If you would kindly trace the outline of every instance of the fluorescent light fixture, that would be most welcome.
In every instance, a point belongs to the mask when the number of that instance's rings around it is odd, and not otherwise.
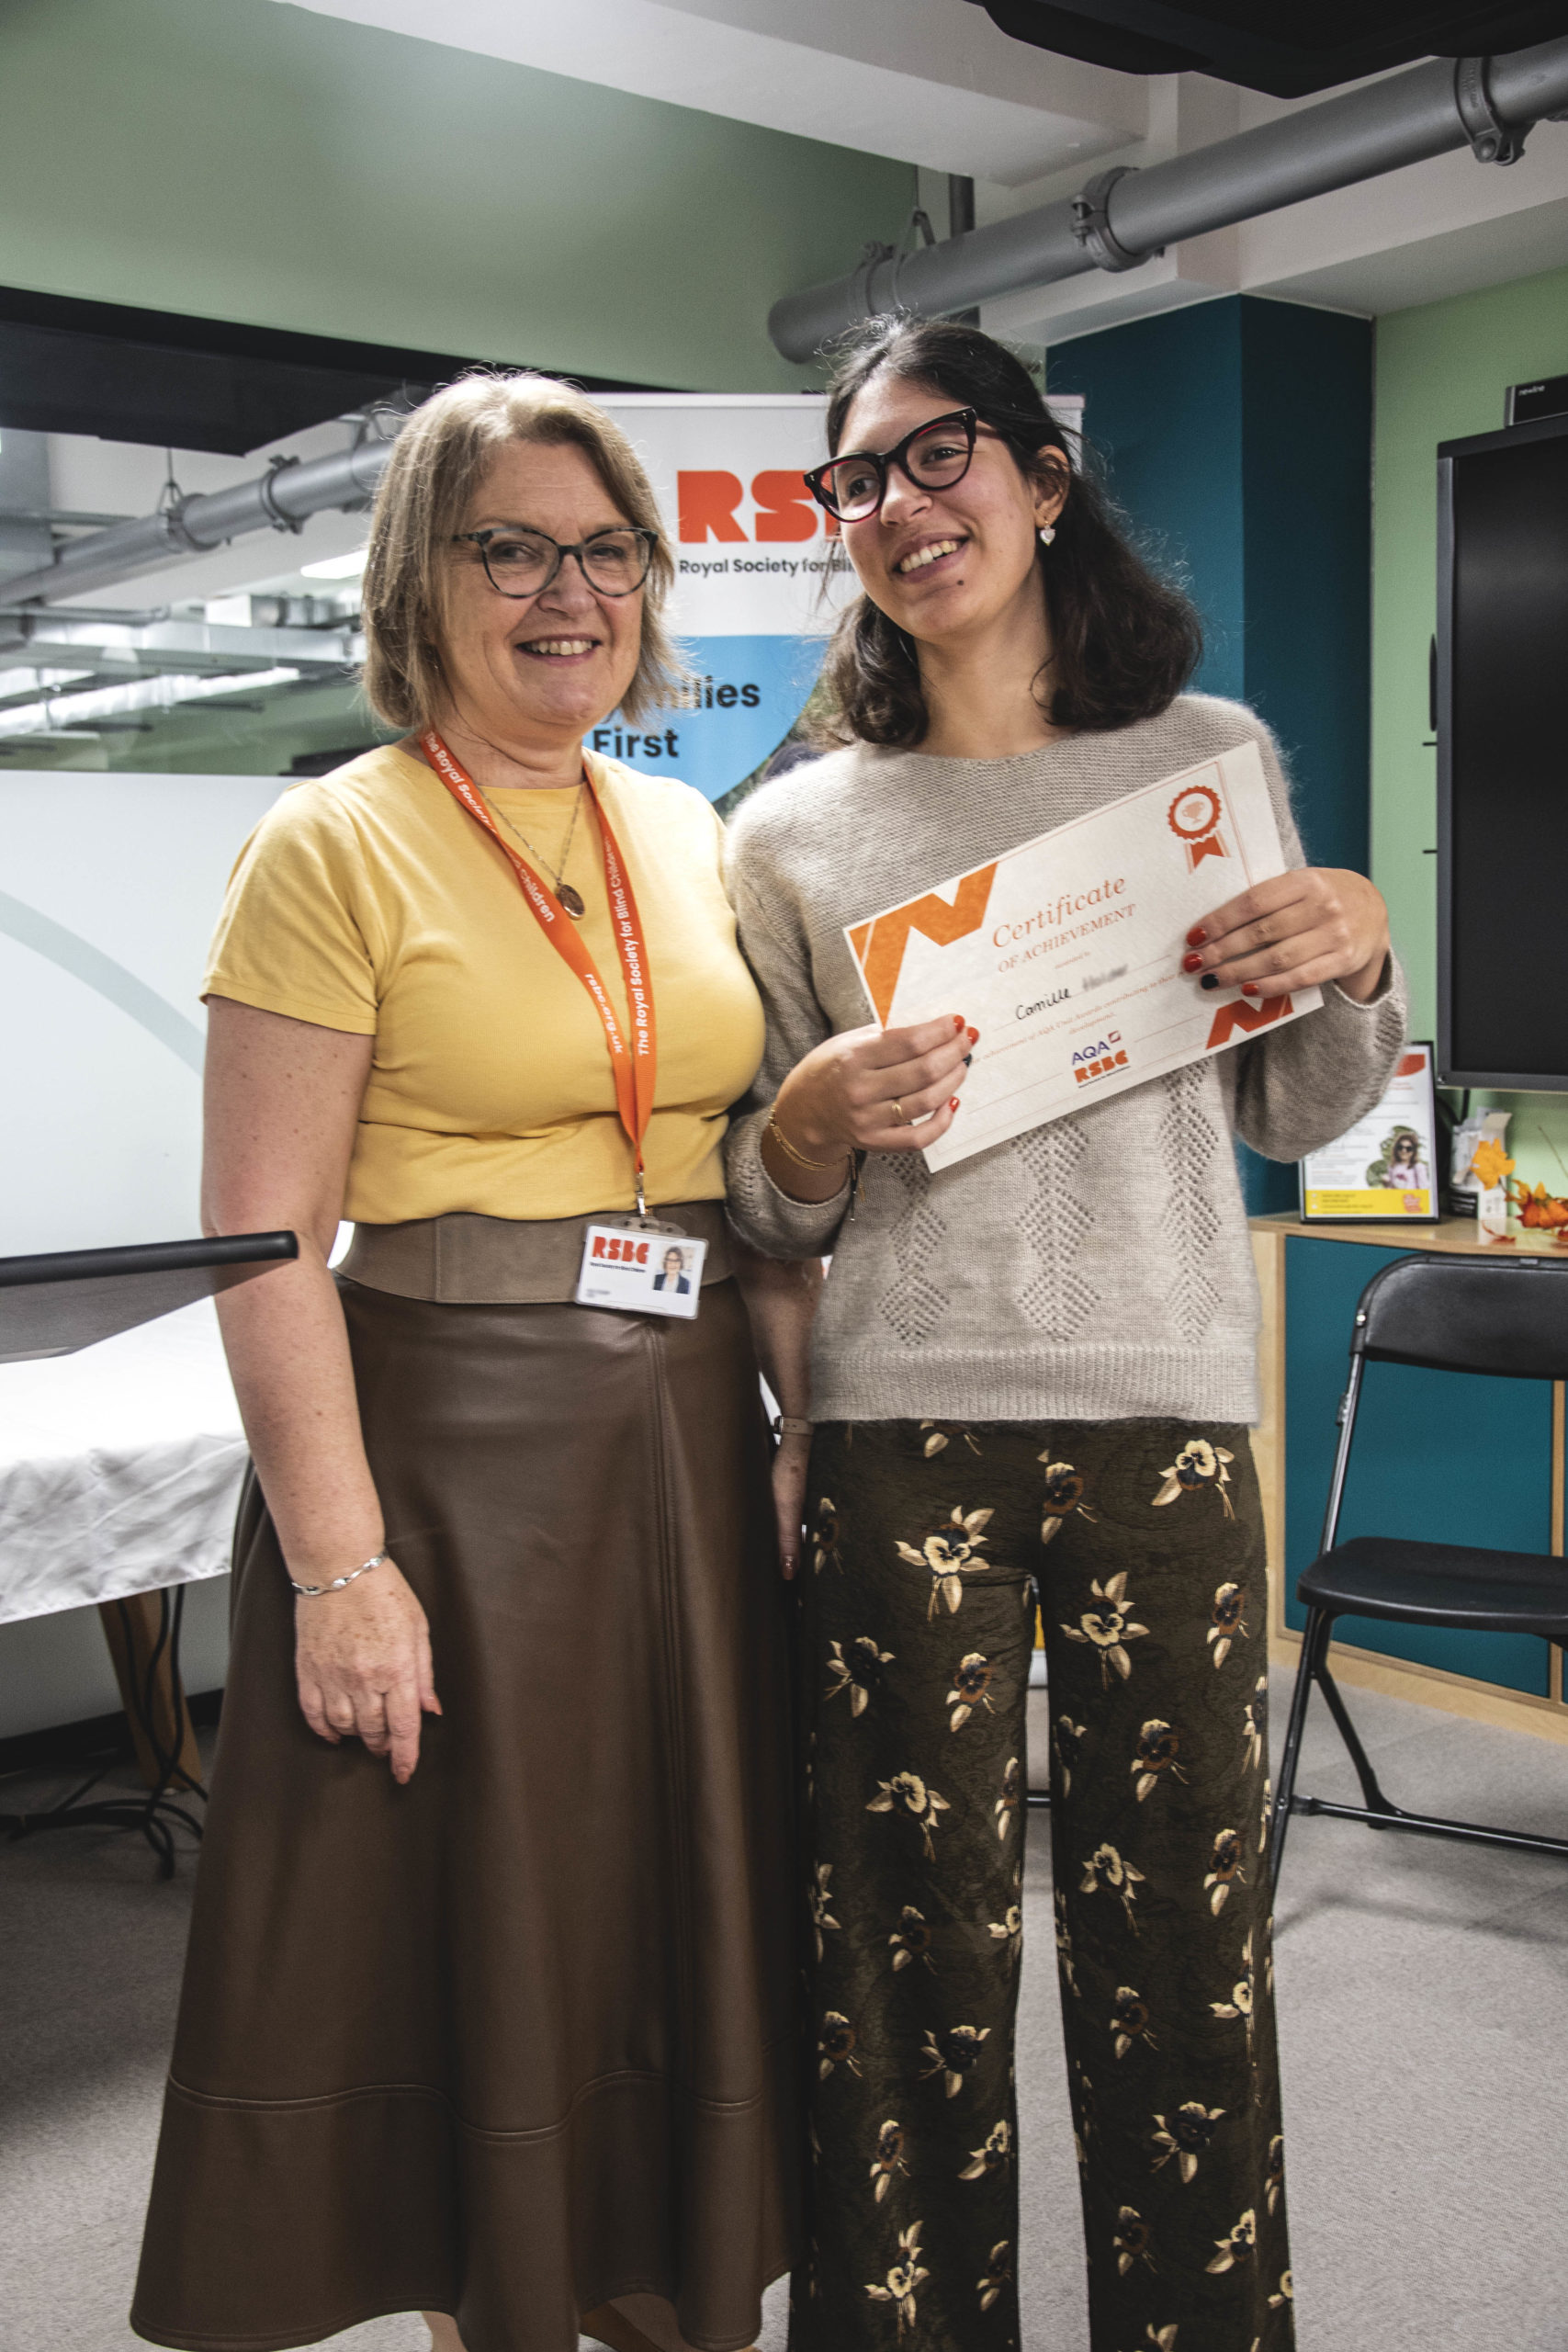
[[[301,576],[315,579],[344,579],[359,576],[364,571],[367,554],[366,547],[350,553],[323,559],[299,566]]]
[[[123,684],[48,698],[0,712],[0,739],[69,729],[91,722],[212,697],[266,689],[296,682],[302,673],[291,667],[277,668],[225,675],[163,674]]]

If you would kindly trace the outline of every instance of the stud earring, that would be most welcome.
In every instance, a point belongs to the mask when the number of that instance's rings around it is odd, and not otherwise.
[[[1042,544],[1048,547],[1053,544],[1055,535],[1055,525],[1047,525],[1039,528],[1038,537]]]

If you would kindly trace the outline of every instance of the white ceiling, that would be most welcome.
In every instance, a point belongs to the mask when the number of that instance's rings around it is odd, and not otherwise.
[[[1092,163],[1151,164],[1323,100],[1277,101],[1196,76],[1130,77],[1055,56],[1003,36],[970,0],[278,0],[280,4],[919,164],[924,202],[942,232],[946,188],[932,174],[974,177],[980,221],[1054,200],[1080,187]],[[1119,277],[1096,274],[986,305],[986,323],[1023,341],[1054,342],[1176,304],[1245,290],[1373,314],[1504,281],[1568,262],[1568,125],[1539,125],[1521,162],[1506,170],[1477,164],[1463,151],[1193,242]]]
[[[968,0],[282,0],[282,4],[854,149],[1008,185],[1124,143],[1145,129],[1146,83],[1057,57],[1009,40]]]

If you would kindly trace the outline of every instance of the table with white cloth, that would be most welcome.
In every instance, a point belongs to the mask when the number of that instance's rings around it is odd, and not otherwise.
[[[144,1775],[151,1782],[161,1758],[175,1757],[183,1780],[199,1781],[197,1759],[177,1674],[178,1604],[183,1586],[229,1569],[234,1516],[248,1454],[210,1297],[72,1354],[0,1365],[0,1624],[95,1602],[99,1609]]]

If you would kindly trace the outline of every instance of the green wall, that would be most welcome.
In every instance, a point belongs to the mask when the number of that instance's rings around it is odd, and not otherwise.
[[[0,285],[698,390],[766,390],[811,380],[773,352],[764,321],[774,296],[851,266],[866,237],[896,237],[916,198],[912,167],[260,0],[0,0]]]
[[[1372,684],[1372,873],[1389,902],[1395,941],[1411,973],[1413,1035],[1431,1037],[1436,1021],[1436,756],[1428,723],[1427,669],[1436,604],[1436,448],[1444,440],[1503,428],[1505,390],[1512,383],[1568,371],[1568,269],[1387,315],[1377,324]],[[1509,1138],[1524,1179],[1568,1190],[1568,1096],[1498,1094],[1474,1098],[1514,1112]]]

